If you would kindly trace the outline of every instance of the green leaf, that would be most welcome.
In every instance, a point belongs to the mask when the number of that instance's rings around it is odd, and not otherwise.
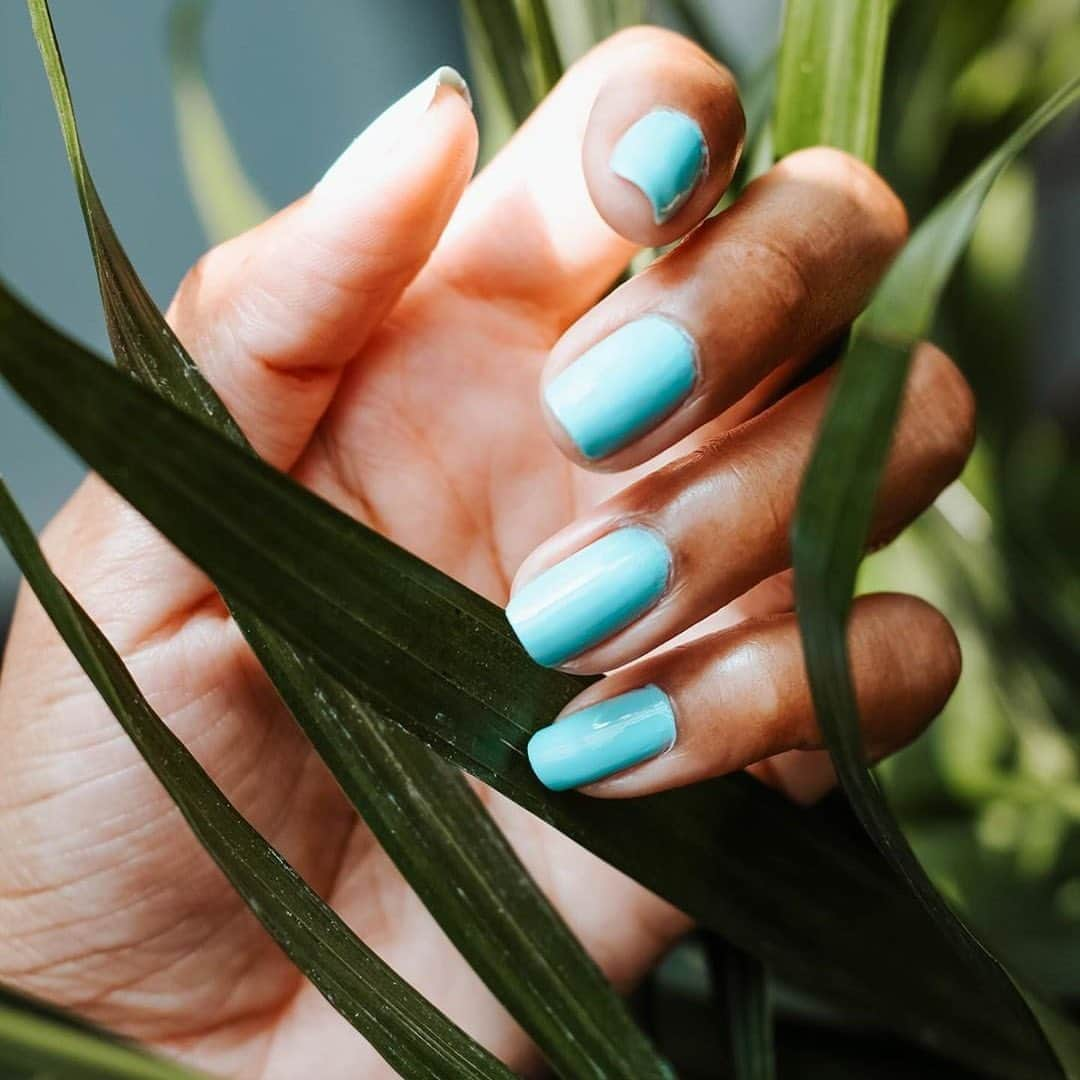
[[[530,78],[531,56],[516,4],[510,0],[462,0],[461,6],[467,33],[480,59],[494,77],[494,81],[515,128],[523,123],[539,101],[540,94]]]
[[[705,941],[711,977],[715,994],[727,1020],[730,1061],[729,1073],[733,1080],[775,1080],[776,1072],[773,1019],[766,967],[758,958],[721,940],[713,935],[707,935]]]
[[[563,74],[564,66],[551,18],[547,0],[517,0],[520,8],[523,31],[528,44],[534,70],[534,81],[542,98],[554,87]]]
[[[0,986],[0,1075],[10,1075],[7,1070],[18,1070],[19,1074],[39,1076],[43,1073],[72,1080],[206,1080],[205,1075],[153,1055],[133,1044],[55,1007]]]
[[[312,652],[363,698],[381,695],[398,722],[423,734],[440,750],[741,945],[765,957],[775,972],[856,1009],[873,1010],[892,1027],[1002,1076],[1055,1076],[1042,1044],[1024,1024],[988,1008],[978,985],[942,946],[931,922],[897,887],[879,859],[817,813],[797,810],[741,775],[619,806],[574,795],[552,796],[537,785],[523,760],[524,739],[581,685],[530,664],[512,639],[501,612],[336,512],[108,371],[29,314],[9,295],[0,293],[0,369],[56,427],[177,541],[221,579],[226,575],[274,627]],[[236,505],[261,508],[249,521],[234,521]],[[323,556],[314,567],[307,554],[313,549]]]
[[[387,721],[288,644],[249,609],[227,596],[231,611],[279,693],[377,839],[470,964],[563,1075],[666,1077],[670,1071],[637,1027],[624,1004],[528,874],[465,779],[412,736]],[[46,4],[36,4],[38,35],[83,203],[95,210],[86,220],[102,280],[111,284],[102,294],[114,347],[121,367],[177,405],[249,451],[245,438],[160,315],[128,263],[95,190],[79,142],[68,86]]]
[[[89,354],[51,328],[0,287],[0,372],[17,393],[109,482],[224,588],[352,691],[455,762],[748,951],[760,955],[777,974],[947,1053],[1009,1078],[1054,1076],[1041,1039],[1013,1015],[1004,1015],[947,948],[923,909],[901,889],[878,855],[820,811],[798,809],[742,773],[636,800],[597,800],[575,793],[553,794],[536,782],[525,756],[526,740],[584,686],[584,681],[532,664],[514,638],[501,610],[360,524]]]
[[[1080,76],[1057,92],[984,162],[969,180],[922,224],[890,270],[869,308],[856,323],[803,485],[792,534],[797,606],[816,712],[842,782],[863,825],[927,909],[1001,1016],[1011,1014],[1030,1025],[1034,1008],[1044,1029],[1060,1050],[1064,1067],[1080,1069],[1080,1060],[1060,1036],[1070,1026],[1046,1021],[1043,1006],[1027,1003],[1007,972],[952,912],[918,863],[865,762],[845,637],[856,573],[867,539],[875,495],[891,441],[914,345],[927,331],[948,277],[970,235],[980,206],[995,178],[1041,129],[1080,98]]]
[[[510,1078],[512,1073],[441,1014],[361,942],[344,923],[232,806],[180,741],[152,710],[114,649],[51,572],[30,529],[4,485],[0,481],[0,534],[28,583],[69,648],[205,848],[276,942],[333,1006],[403,1076],[443,1080],[447,1077]]]
[[[271,211],[244,170],[209,89],[202,59],[202,33],[209,6],[208,0],[176,0],[170,12],[168,38],[173,104],[181,159],[198,216],[208,239],[215,244],[243,232],[268,217]]]
[[[870,162],[875,160],[881,95],[881,81],[891,6],[890,0],[787,0],[779,55],[774,128],[775,151],[778,157],[812,145],[832,145]]]

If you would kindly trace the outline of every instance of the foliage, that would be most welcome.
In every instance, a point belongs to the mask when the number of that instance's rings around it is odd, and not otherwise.
[[[941,317],[946,337],[990,404],[990,422],[970,473],[905,540],[872,559],[863,583],[917,585],[954,616],[981,680],[964,686],[935,734],[880,772],[928,877],[863,761],[842,635],[874,493],[913,343],[925,334],[985,199],[1026,199],[1013,157],[1080,93],[1078,80],[1064,85],[1080,41],[1061,30],[1076,4],[994,0],[968,21],[950,4],[789,0],[778,59],[753,79],[749,179],[777,153],[827,141],[873,160],[881,131],[880,163],[923,222],[852,334],[799,506],[794,542],[800,616],[817,711],[854,810],[881,851],[870,849],[833,808],[802,813],[740,776],[619,806],[543,792],[524,765],[523,742],[581,683],[535,667],[519,651],[498,610],[261,466],[146,294],[112,230],[87,170],[45,1],[29,0],[88,227],[120,375],[112,372],[0,290],[0,373],[84,458],[211,574],[289,707],[390,854],[476,969],[564,1076],[671,1075],[523,870],[453,766],[465,768],[696,915],[708,929],[716,1005],[728,1016],[730,1067],[736,1076],[766,1078],[775,1071],[771,998],[802,1011],[811,998],[858,1019],[871,1007],[897,1032],[995,1076],[1077,1076],[1077,1030],[1017,980],[1076,990],[1065,971],[1037,963],[1039,954],[999,937],[1009,974],[952,913],[931,877],[975,924],[996,929],[990,891],[1055,888],[1077,854],[1077,759],[1067,709],[1080,692],[1075,656],[1080,550],[1032,523],[1076,484],[1072,449],[1017,407],[1024,366],[991,376],[973,367],[964,347],[980,340],[979,320],[1023,275],[1023,251],[1005,252],[985,220]],[[6,493],[0,494],[0,530],[65,638],[210,851],[296,962],[405,1076],[502,1075],[501,1068],[373,957],[230,807],[154,716],[108,644],[52,576]],[[632,0],[464,2],[492,148],[523,120],[574,55],[642,13]],[[210,229],[226,235],[258,213],[258,199],[233,156],[197,62],[197,6],[178,8],[173,54],[179,123],[191,180]],[[76,1022],[15,998],[0,1000],[0,1058],[81,1075],[179,1077],[181,1073]],[[59,1059],[33,1058],[40,1024],[60,1025]],[[1049,474],[1033,496],[1006,482],[1025,467]],[[674,4],[686,25],[708,32],[698,5]],[[1019,353],[1010,309],[991,320]],[[466,853],[452,838],[459,828],[484,839]],[[257,521],[239,521],[235,505],[260,505]],[[1016,851],[1019,886],[999,856]],[[314,568],[300,554],[316,544],[324,556]]]

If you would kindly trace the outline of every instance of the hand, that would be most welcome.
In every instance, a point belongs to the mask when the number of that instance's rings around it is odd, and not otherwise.
[[[515,629],[538,660],[589,673],[620,669],[582,698],[530,748],[537,773],[554,788],[587,784],[596,796],[634,795],[749,766],[800,800],[816,797],[831,780],[810,706],[786,571],[793,501],[832,376],[818,373],[793,390],[806,363],[855,316],[905,237],[904,210],[875,173],[835,151],[792,155],[669,255],[597,304],[639,244],[669,244],[696,227],[721,197],[737,158],[744,123],[731,78],[689,42],[660,30],[633,30],[608,41],[576,66],[500,156],[471,185],[477,130],[454,80],[434,78],[405,97],[355,142],[311,193],[257,229],[211,252],[185,278],[168,316],[260,453],[320,494],[489,597],[506,603]],[[255,1078],[384,1076],[386,1067],[282,957],[206,856],[25,591],[12,630],[0,694],[5,780],[0,790],[0,977],[223,1075]],[[457,955],[354,814],[275,696],[208,581],[99,481],[91,477],[49,528],[45,544],[55,567],[123,654],[153,704],[250,820],[399,972],[518,1070],[535,1066],[530,1044]],[[541,884],[616,984],[630,986],[687,927],[684,916],[504,800],[485,791],[489,807]],[[857,603],[849,635],[867,745],[880,755],[910,740],[946,700],[958,674],[957,644],[942,617],[913,599],[879,595]],[[918,352],[876,516],[875,539],[889,538],[959,472],[972,440],[972,399],[954,366],[929,345]],[[652,653],[693,626],[680,649]]]

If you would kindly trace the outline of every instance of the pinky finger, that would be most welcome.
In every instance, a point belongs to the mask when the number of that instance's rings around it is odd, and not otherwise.
[[[796,616],[787,614],[751,621],[636,663],[599,682],[570,703],[556,722],[536,733],[529,744],[529,760],[540,781],[554,790],[580,788],[597,797],[636,797],[729,773],[790,751],[816,750],[822,746],[806,674]],[[848,642],[866,749],[872,759],[883,757],[914,739],[943,707],[960,676],[960,650],[950,625],[934,608],[910,596],[881,594],[857,599],[849,625]],[[786,768],[764,772],[798,797],[803,779]]]

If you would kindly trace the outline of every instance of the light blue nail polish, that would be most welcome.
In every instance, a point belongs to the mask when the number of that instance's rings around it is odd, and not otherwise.
[[[571,714],[534,734],[528,745],[528,756],[535,775],[548,789],[562,791],[592,783],[654,757],[670,748],[676,740],[676,723],[670,700],[664,692],[653,684],[600,702]]]
[[[548,384],[544,396],[549,409],[586,458],[599,459],[623,447],[658,424],[688,396],[697,378],[695,347],[688,334],[669,320],[658,316],[648,316],[626,324],[593,346]]]
[[[505,610],[508,620],[528,654],[541,665],[556,666],[609,637],[632,622],[659,599],[667,584],[671,563],[670,553],[661,539],[648,529],[631,525],[608,534],[537,576],[517,592]]]
[[[663,224],[684,204],[707,165],[707,146],[701,130],[697,123],[685,114],[672,109],[657,109],[635,122],[620,138],[613,151],[609,163],[613,172],[637,186],[651,202],[656,224]]]

